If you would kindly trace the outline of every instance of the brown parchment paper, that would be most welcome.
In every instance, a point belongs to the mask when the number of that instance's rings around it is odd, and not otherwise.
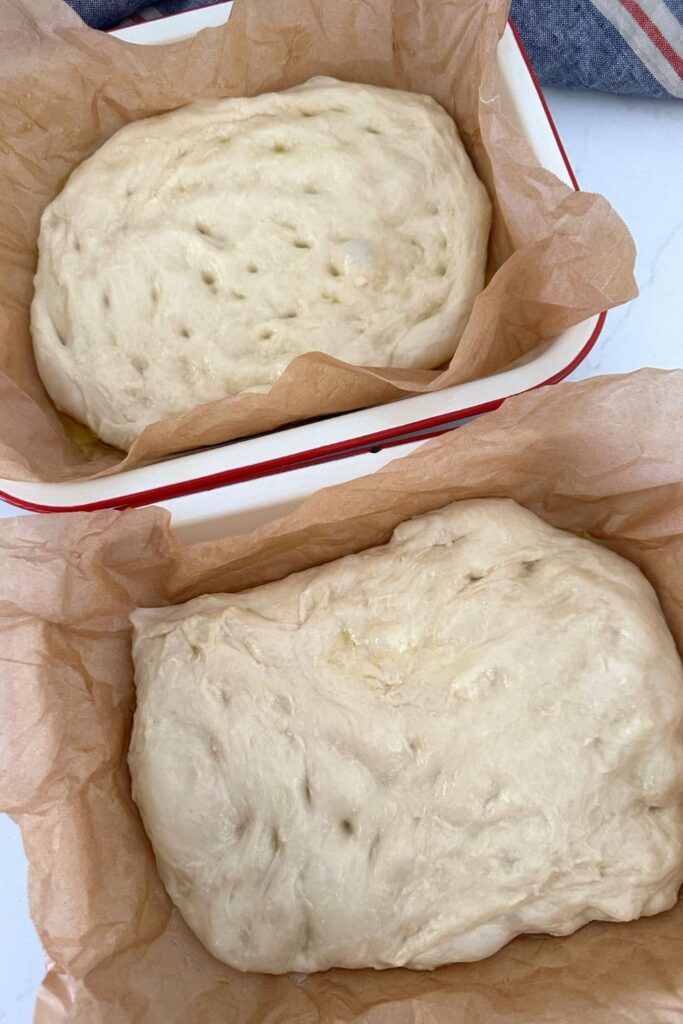
[[[67,480],[110,472],[178,452],[258,433],[309,418],[381,403],[416,392],[436,389],[495,373],[562,329],[634,296],[634,245],[625,227],[603,197],[572,191],[541,166],[524,139],[502,114],[497,91],[495,56],[510,0],[236,0],[229,23],[177,44],[153,47],[129,44],[87,28],[61,0],[0,0],[0,476],[13,479]],[[40,383],[33,358],[28,319],[40,214],[63,185],[70,171],[125,123],[207,96],[248,95],[287,87],[320,74],[432,94],[454,117],[495,205],[487,287],[478,299],[458,351],[445,372],[359,368],[318,353],[296,358],[267,395],[232,396],[149,426],[127,455],[95,442],[92,435],[59,417]]]
[[[636,562],[654,585],[680,649],[683,643],[683,371],[640,373],[559,386],[512,399],[500,410],[428,444],[376,474],[318,492],[291,515],[248,534],[183,548],[176,542],[163,509],[29,517],[0,522],[0,805],[20,824],[29,861],[31,912],[51,962],[34,1019],[40,1024],[427,1024],[679,1024],[683,1017],[683,908],[628,924],[591,924],[569,938],[521,937],[484,962],[445,967],[434,972],[335,970],[302,978],[238,974],[212,958],[193,937],[166,897],[130,793],[125,759],[134,700],[128,619],[132,607],[177,601],[206,592],[245,588],[386,540],[398,521],[461,497],[511,496],[555,525],[590,537]]]

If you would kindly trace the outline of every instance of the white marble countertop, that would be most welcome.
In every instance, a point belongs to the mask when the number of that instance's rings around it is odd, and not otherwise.
[[[683,267],[683,177],[680,160],[683,143],[683,101],[645,101],[583,93],[572,93],[548,90],[547,98],[582,189],[604,193],[629,225],[638,246],[637,274],[642,295],[633,303],[610,313],[598,344],[570,379],[579,379],[595,374],[627,372],[645,366],[668,368],[683,366],[683,289],[680,284]],[[0,816],[0,1024],[27,1024],[31,1021],[35,994],[43,972],[42,950],[28,915],[27,869],[18,830],[6,816]],[[17,514],[15,510],[0,502],[0,516]]]

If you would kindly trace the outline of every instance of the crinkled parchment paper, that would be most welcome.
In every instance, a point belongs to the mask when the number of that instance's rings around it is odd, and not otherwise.
[[[13,479],[67,480],[110,472],[178,452],[270,430],[308,418],[362,407],[478,378],[496,372],[561,330],[634,296],[634,245],[626,228],[603,197],[575,192],[541,167],[530,147],[501,112],[496,73],[496,46],[505,24],[509,0],[237,0],[229,23],[180,43],[157,47],[133,45],[87,28],[61,0],[0,0],[0,476]],[[252,94],[285,88],[319,74],[432,94],[455,118],[496,207],[487,287],[478,299],[458,351],[445,372],[359,368],[318,353],[297,357],[268,394],[233,395],[147,427],[126,458],[58,415],[37,375],[28,328],[39,221],[42,211],[62,187],[70,171],[124,124],[205,97]]]
[[[132,607],[178,601],[205,592],[245,588],[386,540],[398,521],[461,497],[511,496],[553,524],[589,536],[636,562],[655,586],[680,650],[683,641],[683,371],[641,373],[558,386],[511,399],[502,409],[432,442],[375,474],[317,493],[291,515],[246,535],[183,548],[173,537],[166,512],[156,509],[29,517],[0,522],[0,804],[20,824],[29,861],[32,915],[52,963],[37,1005],[37,1024],[406,1024],[677,1024],[683,1019],[683,908],[628,924],[591,924],[569,938],[521,937],[486,961],[442,968],[434,972],[335,970],[302,978],[238,974],[212,958],[188,930],[166,896],[130,792],[126,756],[134,698],[128,617]]]

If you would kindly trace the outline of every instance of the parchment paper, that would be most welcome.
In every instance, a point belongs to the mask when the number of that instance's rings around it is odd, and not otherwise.
[[[435,1024],[679,1024],[683,1017],[683,908],[628,924],[591,924],[569,938],[521,937],[487,961],[422,972],[331,971],[301,979],[238,974],[213,959],[192,936],[165,895],[130,792],[125,759],[134,700],[127,617],[133,606],[177,601],[206,592],[245,588],[386,540],[399,520],[462,497],[511,496],[555,525],[589,536],[636,562],[655,586],[680,650],[683,641],[683,371],[641,373],[559,386],[512,399],[500,410],[463,427],[368,477],[319,492],[288,517],[246,535],[183,548],[175,541],[163,509],[21,518],[0,523],[0,695],[3,738],[0,754],[0,804],[20,824],[29,861],[32,915],[51,961],[34,1020],[40,1024]]]
[[[61,0],[0,0],[0,476],[15,479],[65,480],[114,471],[177,452],[270,430],[304,419],[366,406],[492,374],[570,325],[634,296],[634,245],[626,229],[604,198],[571,190],[542,168],[526,142],[500,111],[494,58],[510,0],[237,0],[229,23],[177,44],[155,47],[132,45],[87,28]],[[40,214],[74,168],[125,123],[207,96],[247,95],[287,87],[320,73],[432,94],[455,118],[495,206],[487,288],[478,299],[458,351],[446,372],[359,368],[320,354],[307,354],[294,361],[267,395],[232,396],[148,427],[126,458],[58,415],[39,381],[33,357],[28,321]]]

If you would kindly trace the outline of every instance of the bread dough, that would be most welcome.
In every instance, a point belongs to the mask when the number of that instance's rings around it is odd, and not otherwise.
[[[683,671],[654,592],[637,568],[597,545],[551,527],[509,500],[467,500],[401,524],[390,543],[240,594],[202,597],[179,607],[135,612],[134,654],[138,702],[129,758],[133,788],[166,888],[192,930],[216,957],[239,969],[264,972],[315,971],[333,967],[428,967],[486,957],[521,932],[568,934],[593,919],[625,921],[672,907],[683,876]]]
[[[32,317],[34,347],[40,376],[58,408],[85,423],[103,440],[127,449],[147,424],[246,389],[267,390],[294,357],[314,349],[363,366],[435,368],[452,357],[484,278],[491,207],[451,119],[431,97],[318,78],[296,89],[250,98],[201,102],[124,127],[73,173],[61,194],[47,207],[42,220]]]

